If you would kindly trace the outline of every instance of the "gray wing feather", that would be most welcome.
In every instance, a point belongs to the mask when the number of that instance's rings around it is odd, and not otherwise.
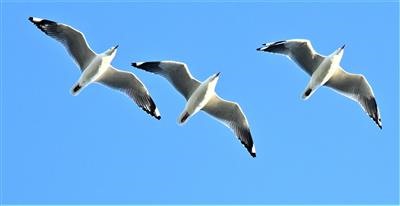
[[[312,74],[318,67],[325,57],[322,56],[315,51],[312,46],[310,40],[304,40],[298,39],[300,40],[294,40],[278,41],[273,43],[265,44],[265,46],[257,49],[257,50],[286,55],[293,61],[297,63],[305,72],[311,76]]]
[[[255,147],[253,141],[248,122],[243,112],[238,104],[234,102],[227,101],[223,99],[216,95],[215,94],[202,110],[206,112],[216,118],[227,126],[232,129],[235,134],[239,139],[244,146],[253,157],[257,156],[256,155]]]
[[[69,54],[72,56],[76,64],[80,67],[81,71],[85,69],[91,61],[96,55],[92,50],[87,43],[83,34],[79,31],[70,26],[49,20],[30,17],[29,20],[33,23],[42,31],[49,36],[55,39],[64,45]]]
[[[382,124],[380,115],[379,111],[372,89],[367,80],[363,75],[356,74],[352,74],[345,71],[340,67],[327,83],[324,85],[331,88],[335,91],[359,103],[363,109],[374,121],[378,126],[378,127],[382,128]]]
[[[104,74],[103,74],[98,81],[99,82],[110,87],[118,90],[127,94],[130,98],[134,100],[137,105],[149,114],[153,116],[157,119],[161,118],[158,110],[155,104],[148,91],[141,81],[132,73],[118,70],[110,66]]]
[[[188,101],[191,95],[200,84],[200,82],[192,76],[185,63],[172,61],[155,61],[153,62],[144,62],[132,63],[132,66],[150,72],[161,75],[167,79]]]

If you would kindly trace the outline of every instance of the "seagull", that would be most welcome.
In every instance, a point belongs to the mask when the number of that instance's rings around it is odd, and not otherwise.
[[[224,100],[215,93],[215,88],[218,81],[220,73],[219,72],[211,76],[203,82],[201,82],[192,76],[185,63],[172,61],[156,61],[152,62],[142,62],[132,63],[132,66],[137,68],[163,76],[184,96],[187,101],[186,105],[182,113],[178,119],[178,123],[181,124],[185,123],[188,119],[199,111],[202,110],[220,121],[234,132],[244,146],[248,151],[252,157],[256,157],[256,151],[253,142],[248,122],[240,106],[235,102]]]
[[[161,118],[158,110],[153,100],[150,96],[148,91],[141,81],[132,73],[119,70],[110,65],[115,56],[118,46],[117,45],[100,54],[96,54],[88,45],[84,36],[81,32],[68,25],[55,22],[50,20],[33,17],[29,17],[30,21],[38,27],[41,31],[63,44],[70,55],[80,69],[82,73],[78,81],[72,88],[71,93],[75,96],[84,88],[91,83],[96,82],[105,85],[122,92],[129,96],[139,107],[152,116],[159,120]]]
[[[353,74],[345,71],[340,65],[341,60],[344,52],[344,45],[336,50],[328,56],[324,56],[317,53],[313,48],[310,41],[305,39],[294,39],[290,40],[280,41],[265,44],[256,50],[285,55],[295,62],[311,77],[302,96],[304,100],[308,99],[320,86],[327,86],[329,87],[338,93],[351,99],[359,103],[365,112],[370,116],[380,129],[382,129],[381,117],[377,105],[372,89],[367,80],[362,74]]]

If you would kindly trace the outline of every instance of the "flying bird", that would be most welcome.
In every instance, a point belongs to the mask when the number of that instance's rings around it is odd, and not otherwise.
[[[76,84],[73,87],[71,91],[73,95],[76,95],[85,87],[93,82],[100,83],[122,92],[129,96],[136,104],[146,112],[157,119],[161,119],[160,114],[153,100],[150,96],[148,91],[143,84],[133,73],[119,70],[115,68],[111,65],[111,62],[115,57],[118,45],[111,48],[100,54],[96,54],[88,45],[84,36],[81,32],[68,25],[55,22],[50,20],[33,17],[29,17],[29,20],[39,28],[43,32],[54,39],[63,44],[67,51],[73,59],[82,72],[80,77]]]
[[[256,152],[248,122],[241,108],[237,103],[225,100],[218,96],[215,92],[215,88],[219,78],[219,73],[213,75],[204,81],[201,82],[192,76],[185,63],[172,61],[156,61],[154,62],[143,62],[131,63],[134,67],[163,76],[184,96],[187,101],[186,105],[182,113],[178,119],[178,123],[182,124],[186,122],[188,118],[194,115],[199,111],[202,110],[220,121],[234,132],[244,146],[248,151],[252,157],[256,157]]]
[[[327,86],[329,87],[338,93],[347,97],[359,103],[365,112],[370,116],[380,129],[382,129],[381,117],[379,111],[372,89],[367,80],[362,74],[353,74],[345,71],[340,65],[341,60],[344,52],[344,45],[336,50],[328,56],[324,56],[317,53],[313,48],[309,40],[301,39],[293,39],[291,40],[279,41],[265,44],[256,50],[285,55],[295,62],[311,77],[303,93],[302,98],[306,100],[321,86]]]

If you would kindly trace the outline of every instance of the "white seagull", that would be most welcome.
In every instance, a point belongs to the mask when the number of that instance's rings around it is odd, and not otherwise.
[[[187,119],[195,114],[200,110],[202,110],[221,121],[223,124],[232,129],[241,142],[248,151],[252,157],[256,157],[256,151],[253,142],[248,122],[238,103],[228,101],[221,98],[215,93],[215,89],[220,73],[215,74],[211,76],[203,82],[198,81],[197,79],[193,78],[185,63],[170,61],[160,61],[158,62],[143,62],[131,63],[134,67],[163,76],[184,96],[187,101],[186,105],[178,120],[180,124],[185,123]]]
[[[29,20],[37,26],[41,31],[63,44],[68,52],[72,57],[82,73],[77,83],[73,87],[71,91],[73,95],[77,95],[81,89],[94,82],[100,83],[123,92],[135,101],[138,106],[157,119],[161,119],[160,114],[155,104],[146,88],[140,80],[132,73],[119,70],[115,68],[111,65],[111,61],[114,59],[118,46],[115,46],[100,54],[96,54],[88,45],[83,34],[79,31],[68,25],[34,17],[29,17]]]
[[[309,40],[301,39],[291,39],[293,40],[279,41],[272,43],[263,44],[264,46],[257,49],[257,50],[262,51],[281,54],[288,56],[291,60],[295,62],[307,73],[311,76],[311,78],[302,96],[303,99],[308,99],[320,86],[328,86],[338,93],[347,97],[359,103],[363,109],[374,120],[378,127],[382,129],[382,124],[379,111],[372,89],[367,80],[362,74],[354,74],[346,72],[340,65],[340,64],[344,51],[345,44],[328,56],[324,56],[317,53],[313,48]]]

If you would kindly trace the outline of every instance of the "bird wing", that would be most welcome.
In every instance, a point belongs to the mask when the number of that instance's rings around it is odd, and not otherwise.
[[[315,51],[312,46],[310,40],[299,39],[294,40],[278,41],[277,42],[264,44],[264,46],[257,49],[257,50],[286,55],[293,61],[297,63],[305,72],[311,76],[318,67],[325,57],[322,56]]]
[[[200,82],[192,76],[188,68],[185,63],[172,61],[155,61],[151,62],[142,62],[132,63],[132,66],[150,72],[161,75],[167,79],[188,101],[191,95],[200,84]]]
[[[352,74],[345,71],[340,67],[335,73],[329,80],[325,85],[331,88],[335,91],[359,103],[363,109],[374,121],[378,126],[378,127],[382,128],[382,124],[380,115],[379,111],[372,89],[367,80],[363,75],[357,74]]]
[[[136,104],[146,112],[157,119],[161,119],[160,114],[156,106],[147,89],[141,81],[132,73],[119,70],[115,69],[114,67],[110,66],[103,75],[99,78],[98,82],[125,93],[127,95],[132,99],[133,99]]]
[[[62,43],[68,52],[73,58],[75,62],[79,67],[82,71],[89,65],[92,60],[96,55],[92,50],[87,43],[85,38],[83,34],[79,31],[70,26],[52,21],[50,20],[42,19],[34,17],[29,17],[29,20],[33,23],[42,31],[49,36],[53,38]]]
[[[243,112],[238,104],[234,102],[227,101],[223,99],[216,95],[215,94],[205,106],[202,110],[206,112],[212,116],[216,118],[223,123],[232,130],[239,139],[246,149],[247,149],[251,156],[256,157],[256,152],[249,126],[248,122]]]

